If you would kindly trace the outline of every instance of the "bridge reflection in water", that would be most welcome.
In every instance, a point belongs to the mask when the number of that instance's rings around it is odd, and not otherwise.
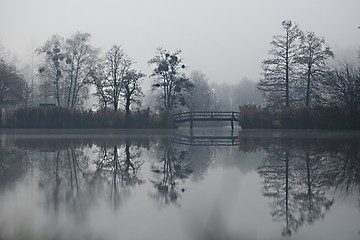
[[[192,146],[234,146],[239,145],[237,136],[232,136],[234,135],[228,136],[197,136],[189,135],[191,136],[182,135],[178,135],[173,139],[173,143]]]

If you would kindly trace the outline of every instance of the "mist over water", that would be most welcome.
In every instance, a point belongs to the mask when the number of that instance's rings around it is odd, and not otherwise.
[[[188,130],[156,132],[107,134],[76,132],[59,135],[44,132],[40,134],[1,132],[0,150],[0,239],[6,239],[279,239],[283,238],[298,239],[357,239],[359,235],[360,162],[359,149],[360,138],[357,133],[341,132],[242,131],[231,134],[231,129],[225,128],[216,130],[209,137],[207,129],[196,130],[191,134]]]

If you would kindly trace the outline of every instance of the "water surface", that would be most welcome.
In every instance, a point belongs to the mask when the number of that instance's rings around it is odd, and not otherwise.
[[[228,129],[202,129],[191,133],[187,130],[155,132],[91,131],[1,131],[0,136],[1,141],[0,156],[0,239],[180,239],[360,239],[360,134],[355,132],[248,131],[232,132]]]

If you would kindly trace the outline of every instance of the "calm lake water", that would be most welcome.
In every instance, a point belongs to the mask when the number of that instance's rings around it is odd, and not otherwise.
[[[195,130],[191,133],[187,130],[152,132],[70,131],[0,131],[0,239],[171,239],[175,240],[216,239],[306,239],[347,240],[360,239],[360,134],[356,132],[248,131],[236,131],[232,134],[230,129],[209,129]]]

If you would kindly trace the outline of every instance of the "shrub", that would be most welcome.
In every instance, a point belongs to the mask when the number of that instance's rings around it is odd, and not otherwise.
[[[250,104],[246,105],[239,106],[239,125],[243,128],[270,128],[272,125],[272,114],[268,110],[256,105]]]
[[[169,114],[161,112],[159,113],[152,113],[149,109],[132,112],[126,117],[125,112],[121,111],[116,112],[110,109],[105,110],[101,109],[97,111],[87,110],[81,110],[77,109],[73,110],[54,106],[49,107],[40,107],[18,108],[10,115],[6,126],[1,127],[20,128],[169,128],[174,126],[169,119]]]
[[[261,108],[260,106],[252,105],[244,105],[239,107],[239,124],[244,128],[257,128],[259,129],[264,128],[299,129],[359,129],[359,125],[353,124],[354,120],[347,114],[345,110],[337,107],[314,106],[312,107],[295,107],[285,108],[275,111],[271,111],[265,108]]]

